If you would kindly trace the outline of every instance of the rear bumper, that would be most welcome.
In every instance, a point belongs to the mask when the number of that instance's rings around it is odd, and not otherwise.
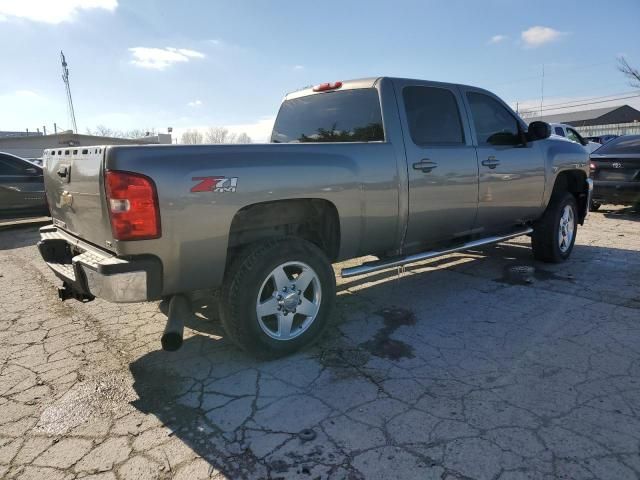
[[[594,186],[593,200],[600,203],[629,204],[640,203],[640,182],[636,181],[630,182],[599,181],[595,179]]]
[[[89,298],[98,297],[111,302],[124,303],[154,300],[161,298],[162,288],[162,265],[158,258],[151,256],[140,256],[124,259],[103,251],[76,238],[55,226],[50,225],[40,228],[41,239],[38,245],[39,251],[47,264],[57,276],[80,297]]]

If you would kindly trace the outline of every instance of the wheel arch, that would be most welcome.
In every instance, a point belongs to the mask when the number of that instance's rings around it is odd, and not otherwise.
[[[588,192],[587,175],[583,170],[575,169],[561,171],[556,175],[553,187],[547,201],[546,207],[548,207],[552,199],[560,195],[565,192],[569,192],[575,197],[578,208],[579,223],[583,224],[585,218],[588,212]]]
[[[227,267],[230,262],[244,246],[262,240],[287,236],[291,236],[304,239],[314,244],[320,248],[331,262],[335,261],[338,257],[341,240],[340,221],[338,211],[335,205],[326,199],[314,198],[304,198],[302,199],[289,199],[260,202],[248,205],[237,211],[231,222],[227,250]]]

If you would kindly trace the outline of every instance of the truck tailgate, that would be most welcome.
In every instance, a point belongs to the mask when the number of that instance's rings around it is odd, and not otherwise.
[[[103,199],[104,186],[102,172],[105,147],[78,147],[76,148],[50,149],[45,151],[45,165],[44,172],[45,188],[54,224],[72,234],[99,247],[111,249],[112,237],[109,219]]]

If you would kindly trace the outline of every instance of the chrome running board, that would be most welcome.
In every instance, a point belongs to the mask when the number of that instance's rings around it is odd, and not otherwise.
[[[463,244],[459,246],[442,250],[436,250],[424,252],[403,257],[396,257],[389,259],[363,263],[364,264],[354,267],[346,268],[341,270],[341,277],[346,278],[370,273],[389,268],[397,267],[429,259],[481,246],[500,242],[520,236],[529,234],[533,232],[532,228],[528,227],[524,229],[504,236],[494,236],[471,241]]]

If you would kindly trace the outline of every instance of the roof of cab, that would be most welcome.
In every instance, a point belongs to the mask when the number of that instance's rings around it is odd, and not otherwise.
[[[415,79],[395,77],[367,77],[369,78],[356,79],[341,81],[342,84],[339,90],[343,90],[365,88],[371,88],[375,87],[377,83],[384,79],[410,81],[422,82],[427,81],[434,84],[444,86],[455,86],[469,88],[473,88],[478,90],[487,91],[479,87],[472,86],[447,82],[441,82],[422,79]],[[326,93],[313,91],[314,85],[295,91],[291,92],[285,95],[284,100],[288,100],[315,94]]]

